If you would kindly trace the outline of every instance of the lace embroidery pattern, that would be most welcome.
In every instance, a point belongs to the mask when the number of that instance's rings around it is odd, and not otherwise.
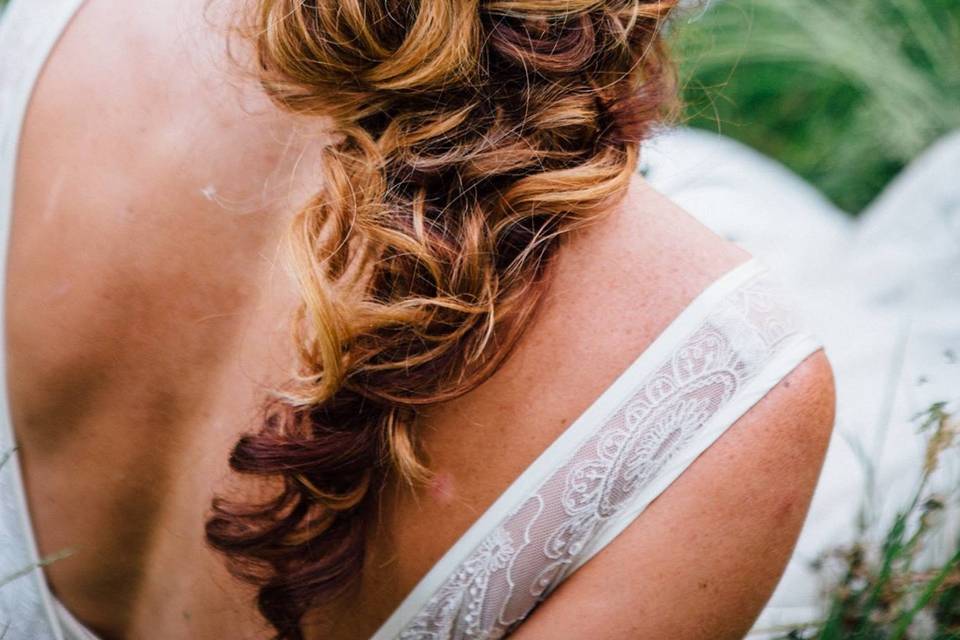
[[[485,537],[406,625],[398,636],[401,640],[500,639],[517,625],[567,577],[588,545],[599,537],[613,518],[631,506],[631,500],[661,472],[666,464],[763,368],[787,340],[799,333],[781,290],[764,274],[731,291],[669,357],[625,394],[622,402],[581,441],[568,458],[552,468],[547,477]]]

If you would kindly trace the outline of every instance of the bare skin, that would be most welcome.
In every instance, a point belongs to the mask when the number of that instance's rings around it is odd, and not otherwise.
[[[73,555],[46,568],[52,589],[79,618],[107,638],[266,638],[270,634],[251,606],[252,590],[234,581],[203,541],[203,521],[212,494],[229,485],[226,458],[238,435],[256,426],[257,408],[267,389],[283,382],[295,365],[287,326],[297,295],[279,260],[281,237],[296,203],[317,188],[313,176],[321,128],[276,111],[224,57],[224,30],[203,20],[204,0],[141,3],[89,0],[54,51],[35,92],[21,143],[7,291],[7,349],[14,426],[20,441],[29,501],[42,554],[71,547]],[[384,493],[384,515],[357,598],[316,611],[309,637],[349,640],[368,637],[427,570],[522,470],[635,358],[691,299],[715,279],[747,258],[636,178],[627,200],[600,223],[575,236],[559,255],[548,301],[513,356],[481,389],[430,412],[424,438],[439,481],[414,495],[397,489]],[[832,422],[833,397],[829,366],[820,352],[811,357],[744,417],[620,537],[576,574],[520,629],[519,638],[734,638],[749,626],[786,563],[813,489]]]

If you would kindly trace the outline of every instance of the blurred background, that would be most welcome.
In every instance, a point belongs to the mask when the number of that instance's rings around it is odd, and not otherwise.
[[[785,164],[829,197],[840,209],[858,214],[905,165],[939,137],[960,126],[960,3],[956,0],[716,0],[680,21],[675,33],[674,50],[681,63],[687,124],[735,138]]]
[[[836,373],[838,393],[837,429],[808,521],[786,575],[751,636],[784,640],[960,640],[960,455],[960,143],[960,0],[691,0],[670,26],[669,41],[679,66],[684,109],[677,128],[653,139],[643,152],[643,169],[652,183],[726,238],[739,242],[790,281],[816,334],[822,338]]]
[[[680,63],[686,124],[737,139],[786,165],[822,192],[840,208],[854,215],[861,211],[906,164],[941,135],[960,127],[960,0],[697,0],[692,8],[678,19],[672,39],[675,55]],[[0,0],[1,11],[8,0]]]

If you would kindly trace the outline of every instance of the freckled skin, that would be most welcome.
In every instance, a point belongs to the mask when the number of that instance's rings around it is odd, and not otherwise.
[[[229,70],[218,13],[203,15],[208,0],[175,0],[159,3],[88,0],[51,57],[33,97],[21,145],[7,287],[7,349],[13,421],[21,446],[28,497],[42,554],[73,547],[75,554],[44,569],[55,592],[76,615],[109,639],[265,639],[271,636],[253,609],[251,590],[233,579],[203,541],[203,522],[213,492],[235,485],[227,474],[227,455],[239,435],[258,426],[258,405],[295,367],[288,325],[297,297],[279,259],[282,235],[297,204],[315,191],[316,150],[325,135],[319,123],[298,121],[270,106],[250,79]],[[523,470],[612,382],[696,294],[747,256],[718,238],[636,178],[626,201],[601,222],[572,236],[557,257],[545,305],[504,367],[472,393],[424,413],[422,445],[436,475],[430,486],[414,491],[390,484],[383,490],[361,587],[348,599],[313,611],[308,637],[341,640],[367,639],[432,565]],[[711,532],[741,520],[745,528],[726,531],[732,545],[751,528],[766,531],[771,511],[789,521],[751,565],[767,579],[727,589],[751,594],[746,603],[724,600],[731,610],[702,609],[738,629],[783,563],[812,487],[822,438],[786,438],[791,421],[778,421],[761,444],[742,437],[688,482],[689,490],[656,501],[661,507],[637,521],[642,533],[649,521],[659,534],[600,554],[590,564],[596,583],[571,581],[572,606],[582,625],[607,612],[616,629],[576,636],[562,612],[548,618],[561,626],[531,637],[609,637],[654,625],[647,609],[641,625],[621,610],[607,611],[608,583],[621,584],[619,570],[635,577],[614,594],[635,599],[623,609],[637,615],[638,588],[653,610],[683,612],[673,600],[657,608],[657,593],[680,599],[733,584],[709,571],[718,568],[740,577],[743,558],[705,538],[683,539],[694,530]],[[741,483],[736,452],[759,448],[764,465],[755,484]],[[760,521],[745,519],[743,505],[760,496]],[[796,474],[787,473],[780,441],[792,444]],[[707,572],[676,584],[671,576],[691,567]],[[702,636],[668,633],[649,637],[694,638]],[[792,417],[809,418],[784,400]],[[773,508],[770,496],[792,491]],[[782,411],[774,403],[761,423]],[[733,485],[752,496],[722,492]],[[659,566],[640,559],[663,558]]]

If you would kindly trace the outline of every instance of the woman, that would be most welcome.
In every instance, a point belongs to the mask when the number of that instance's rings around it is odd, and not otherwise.
[[[13,638],[69,637],[138,638],[358,638],[370,637],[737,638],[749,628],[787,561],[814,486],[833,419],[830,368],[818,345],[795,326],[757,261],[711,233],[645,184],[635,170],[638,145],[672,101],[671,69],[658,36],[675,3],[632,0],[263,1],[240,7],[191,0],[137,5],[107,0],[13,0],[3,38],[20,48],[4,54],[5,195],[13,205],[5,313],[10,416],[19,451],[3,470],[4,530],[11,540],[3,574],[41,554],[70,553],[0,590]],[[229,25],[241,27],[228,50]]]

